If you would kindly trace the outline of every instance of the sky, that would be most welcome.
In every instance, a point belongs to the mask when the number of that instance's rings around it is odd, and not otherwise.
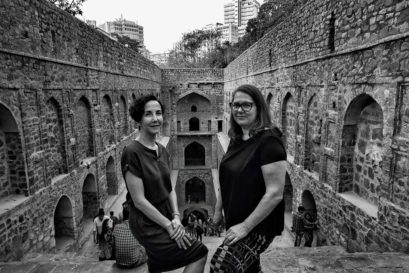
[[[224,23],[223,19],[224,13],[223,6],[227,3],[232,2],[232,0],[86,0],[81,7],[83,15],[78,17],[84,20],[96,20],[98,26],[108,21],[113,21],[122,15],[124,19],[137,22],[140,25],[144,27],[144,39],[146,48],[152,53],[162,53],[171,50],[176,42],[180,41],[183,33],[202,28],[208,24]]]

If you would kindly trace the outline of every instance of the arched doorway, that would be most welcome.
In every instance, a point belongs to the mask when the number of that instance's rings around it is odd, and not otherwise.
[[[192,142],[192,143],[186,146],[184,154],[185,158],[185,166],[201,166],[205,165],[205,148],[200,144],[196,142]]]
[[[206,202],[206,189],[205,182],[197,177],[193,177],[186,182],[185,187],[185,202],[189,204],[189,203],[193,203]]]
[[[58,249],[63,249],[66,245],[70,245],[74,240],[75,236],[74,225],[74,221],[72,205],[70,199],[64,195],[59,200],[54,213],[54,224],[56,247]]]
[[[106,165],[106,175],[107,187],[107,191],[108,195],[116,195],[118,192],[117,180],[116,176],[114,160],[112,157],[109,157],[109,158]]]
[[[88,174],[84,182],[82,191],[83,205],[83,218],[89,218],[93,219],[97,214],[99,206],[98,201],[97,191],[97,187],[94,175],[90,174]]]
[[[305,209],[305,213],[310,213],[314,220],[317,219],[317,212],[315,200],[311,192],[307,190],[305,190],[302,194],[302,205]]]

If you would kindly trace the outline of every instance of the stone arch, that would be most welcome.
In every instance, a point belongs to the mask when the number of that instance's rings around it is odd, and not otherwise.
[[[185,166],[201,166],[205,165],[205,150],[204,146],[196,142],[193,142],[186,146],[184,153],[185,159]]]
[[[200,122],[198,118],[197,117],[193,117],[189,119],[189,131],[200,131]]]
[[[189,203],[193,203],[206,202],[206,186],[204,181],[197,177],[194,177],[190,179],[185,183],[185,202],[189,204]]]
[[[313,219],[317,219],[317,210],[315,200],[312,194],[309,190],[304,190],[302,194],[301,201],[302,199],[302,205],[305,209],[306,214],[308,212],[312,214]]]
[[[126,100],[125,100],[124,96],[120,96],[119,105],[119,113],[120,129],[122,137],[126,137],[128,133],[128,117]]]
[[[102,99],[101,116],[102,137],[102,146],[104,149],[113,144],[115,144],[115,135],[114,131],[115,129],[115,125],[113,107],[110,96],[109,95],[105,95]]]
[[[348,191],[353,192],[373,204],[377,205],[380,185],[379,181],[382,174],[381,168],[382,154],[383,130],[383,112],[381,106],[370,96],[366,94],[361,94],[352,100],[347,109],[344,118],[344,123],[342,133],[342,141],[340,163],[340,177],[338,189],[340,193]]]
[[[310,172],[319,173],[320,166],[320,162],[321,134],[322,120],[319,105],[319,101],[317,95],[314,94],[309,101],[307,107],[305,121],[305,139],[304,162],[304,169]]]
[[[71,201],[65,194],[59,200],[56,206],[54,213],[54,231],[55,231],[54,235],[56,243],[58,249],[60,245],[64,245],[70,242],[73,242],[75,238],[74,220],[74,216]]]
[[[94,156],[94,144],[92,119],[90,103],[86,97],[82,96],[77,103],[74,115],[75,115],[75,125],[77,129],[77,139],[76,143],[78,158],[81,159]]]
[[[14,194],[24,194],[28,196],[28,184],[26,178],[26,171],[21,135],[15,118],[10,110],[0,102],[0,197],[7,196]]]
[[[287,150],[288,155],[294,157],[296,144],[295,142],[296,134],[296,104],[294,98],[289,91],[284,98],[282,106],[282,129],[285,143]]]
[[[106,168],[106,173],[107,191],[108,195],[116,195],[118,192],[117,178],[116,176],[115,165],[114,160],[112,156],[110,156],[107,161]]]
[[[205,127],[201,128],[199,120],[200,121],[212,120],[212,115],[211,111],[212,107],[211,102],[208,98],[203,95],[193,92],[183,96],[177,101],[176,108],[176,120],[181,121],[180,132],[195,131],[199,131]],[[197,119],[191,119],[195,117]],[[191,110],[196,110],[195,112]]]
[[[88,174],[84,181],[82,189],[83,209],[83,218],[94,218],[97,214],[99,206],[98,203],[98,199],[97,186],[95,178],[93,174]]]
[[[67,157],[66,150],[64,128],[64,123],[62,111],[61,107],[58,102],[54,98],[50,98],[46,103],[46,111],[45,128],[47,128],[48,145],[47,154],[47,173],[50,178],[52,178],[64,173],[68,172],[66,157]]]
[[[287,172],[285,178],[285,183],[283,197],[285,205],[285,213],[287,213],[291,214],[292,210],[293,197],[294,193],[293,187],[292,185],[290,176],[289,176]]]
[[[210,97],[205,94],[200,94],[194,91],[188,91],[184,93],[179,96],[177,103],[179,103],[180,100],[185,99],[187,98],[185,97],[195,97],[193,96],[203,97],[201,98],[207,100],[207,101],[210,105],[211,100]]]

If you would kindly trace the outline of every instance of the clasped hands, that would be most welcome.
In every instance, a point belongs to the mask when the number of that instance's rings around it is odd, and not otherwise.
[[[166,228],[168,232],[171,239],[175,240],[178,245],[179,249],[180,248],[186,249],[192,245],[189,235],[186,232],[180,220],[179,216],[175,216],[174,218]]]

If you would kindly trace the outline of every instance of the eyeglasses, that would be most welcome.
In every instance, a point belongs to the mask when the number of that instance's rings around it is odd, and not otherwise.
[[[236,103],[231,103],[229,104],[232,110],[234,111],[238,111],[240,107],[244,112],[248,112],[251,111],[252,107],[253,107],[254,103],[248,102],[239,103],[235,102]]]

